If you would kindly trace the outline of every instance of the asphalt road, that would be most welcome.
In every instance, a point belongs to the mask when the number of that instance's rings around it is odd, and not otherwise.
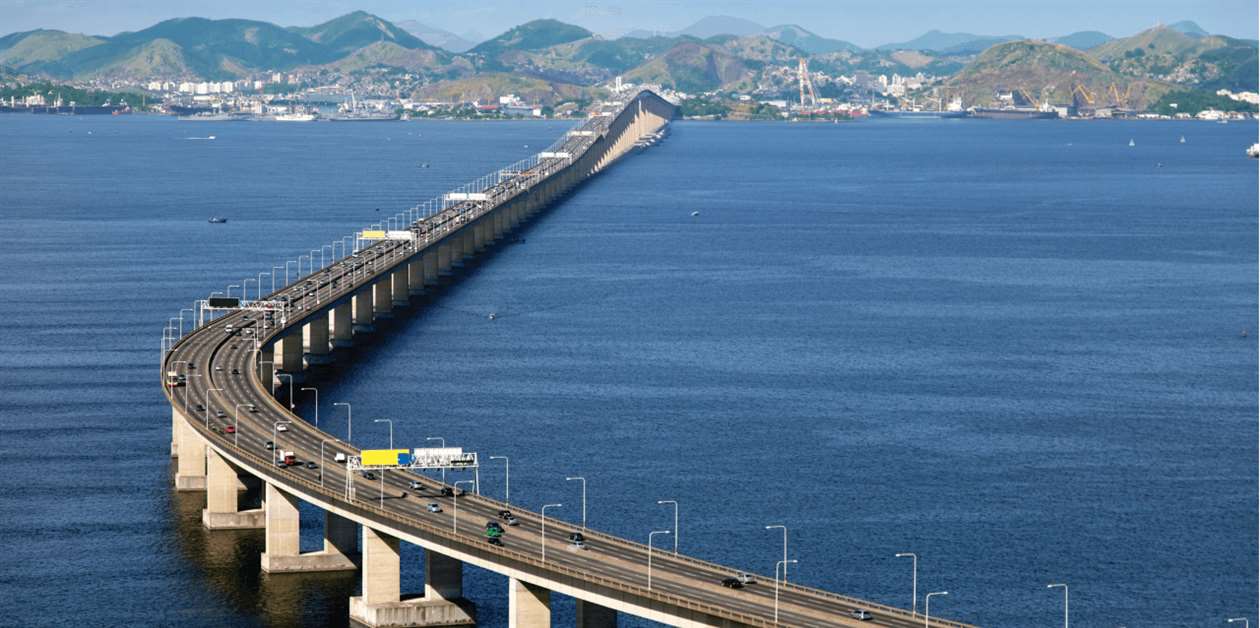
[[[279,335],[277,328],[264,328],[261,312],[237,312],[209,322],[182,340],[168,353],[164,369],[197,375],[171,391],[172,404],[188,407],[187,418],[208,428],[212,447],[229,448],[235,443],[265,459],[275,454],[264,447],[276,433],[277,449],[294,451],[299,461],[315,460],[320,469],[307,469],[301,465],[282,470],[268,469],[275,474],[318,482],[321,474],[334,499],[344,502],[345,467],[333,461],[334,454],[357,455],[359,450],[286,411],[266,390],[259,378],[255,333],[264,347]],[[268,299],[289,298],[286,320],[291,327],[303,317],[372,283],[425,249],[521,189],[551,172],[524,172],[491,189],[490,204],[463,203],[412,226],[418,235],[416,242],[382,241],[269,295]],[[774,579],[759,575],[757,583],[736,591],[722,586],[720,582],[738,571],[656,549],[652,551],[652,590],[758,618],[770,625],[774,614]],[[546,565],[561,567],[639,587],[647,587],[647,547],[587,530],[587,549],[573,549],[567,535],[579,528],[555,519],[547,520]],[[780,589],[779,622],[786,626],[867,625],[911,627],[923,625],[923,618],[875,604],[789,584]],[[370,481],[354,473],[355,502],[374,504],[421,527],[454,525],[455,498],[439,496],[440,483],[427,477],[400,471],[383,472],[383,501],[380,480]],[[487,545],[483,527],[505,506],[496,500],[471,494],[459,499],[457,534],[493,553],[511,550],[541,556],[542,518],[535,513],[509,506],[521,524],[506,528],[502,549]],[[560,149],[580,156],[596,138],[569,135]],[[603,132],[613,116],[591,119],[581,129]],[[857,607],[872,612],[874,619],[859,622],[848,615]],[[292,421],[287,432],[272,432],[275,421]],[[428,503],[439,503],[442,513],[427,512]],[[223,432],[228,425],[236,425],[237,435]],[[416,480],[424,487],[414,491],[407,484]],[[553,161],[547,166],[558,170],[565,164]],[[227,325],[235,327],[232,335],[224,332]],[[203,413],[195,409],[209,401]],[[254,404],[254,411],[237,405]],[[932,625],[959,625],[934,621]]]

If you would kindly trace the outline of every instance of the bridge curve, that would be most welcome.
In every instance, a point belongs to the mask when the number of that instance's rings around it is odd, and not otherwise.
[[[607,105],[542,154],[483,179],[407,216],[408,240],[382,240],[315,270],[260,300],[279,305],[271,316],[243,309],[204,323],[163,351],[162,372],[186,375],[186,382],[163,387],[172,408],[172,456],[176,458],[175,489],[207,492],[203,523],[209,529],[266,528],[261,568],[271,573],[361,569],[362,594],[351,599],[351,619],[369,626],[446,626],[475,624],[475,606],[461,594],[464,562],[508,576],[511,624],[530,628],[550,625],[549,593],[561,593],[578,599],[578,623],[587,628],[614,626],[617,611],[678,626],[921,625],[922,615],[792,584],[773,588],[771,577],[737,592],[719,584],[736,570],[589,530],[586,550],[570,551],[563,539],[578,528],[480,495],[440,497],[441,484],[424,476],[395,472],[371,481],[331,461],[336,454],[358,455],[358,448],[304,421],[276,398],[277,382],[296,387],[309,367],[334,360],[333,348],[347,346],[413,297],[452,278],[457,268],[638,146],[654,142],[675,114],[674,106],[648,90],[625,101]],[[425,548],[425,595],[410,599],[400,591],[399,541],[410,542]],[[323,551],[301,553],[298,542],[298,500],[318,506],[326,513]],[[521,525],[510,528],[503,546],[486,544],[481,523],[503,509],[513,510]],[[240,510],[239,491],[253,481],[263,484],[263,508]],[[269,441],[318,466],[277,467]],[[849,616],[857,607],[872,612],[875,620],[863,622]],[[444,512],[428,512],[424,502],[439,502]],[[931,620],[934,626],[962,626],[954,622]]]

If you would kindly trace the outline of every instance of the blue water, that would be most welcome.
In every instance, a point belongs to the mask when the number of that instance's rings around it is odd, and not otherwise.
[[[1062,608],[1048,581],[1070,583],[1074,625],[1203,626],[1254,613],[1257,596],[1257,168],[1242,152],[1256,138],[1255,124],[889,121],[833,125],[677,123],[669,140],[603,173],[444,293],[347,358],[339,381],[321,383],[321,422],[341,434],[345,418],[330,403],[352,401],[359,445],[385,445],[387,416],[401,445],[424,446],[426,436],[512,460],[512,500],[525,506],[564,501],[561,517],[581,516],[576,474],[589,478],[589,525],[640,540],[672,523],[664,498],[682,503],[682,551],[767,574],[782,550],[774,523],[788,524],[797,582],[908,607],[911,566],[895,552],[920,554],[920,592],[948,589],[933,613],[993,626],[1054,625]],[[266,577],[258,573],[259,532],[203,532],[200,497],[169,489],[169,414],[156,381],[160,328],[181,306],[546,145],[567,127],[559,123],[219,124],[148,118],[8,116],[0,121],[0,424],[0,624],[344,625],[355,575]],[[486,626],[506,625],[505,579],[469,567],[465,587]],[[408,548],[404,588],[419,589],[419,550]],[[481,473],[485,492],[501,495],[503,473],[492,462]],[[319,519],[308,510],[305,543],[317,543]],[[571,620],[572,602],[557,598],[557,626]]]

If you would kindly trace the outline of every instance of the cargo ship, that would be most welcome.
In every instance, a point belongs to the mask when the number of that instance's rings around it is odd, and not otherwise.
[[[971,110],[971,115],[976,118],[999,119],[1056,119],[1060,116],[1057,111],[1037,108],[1024,108],[1008,107],[1002,108],[976,107]]]
[[[969,116],[968,112],[964,110],[948,110],[942,111],[920,110],[901,110],[871,109],[869,112],[870,117],[891,118],[928,119],[955,118],[964,118]]]
[[[127,105],[106,105],[88,106],[66,105],[57,106],[53,105],[19,106],[0,105],[0,113],[21,113],[67,115],[119,115],[130,113],[132,109]]]

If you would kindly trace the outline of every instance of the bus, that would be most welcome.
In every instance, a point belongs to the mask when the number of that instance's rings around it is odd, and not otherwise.
[[[180,375],[175,371],[167,371],[165,377],[165,385],[169,388],[174,388],[183,385],[186,381],[186,377]]]

